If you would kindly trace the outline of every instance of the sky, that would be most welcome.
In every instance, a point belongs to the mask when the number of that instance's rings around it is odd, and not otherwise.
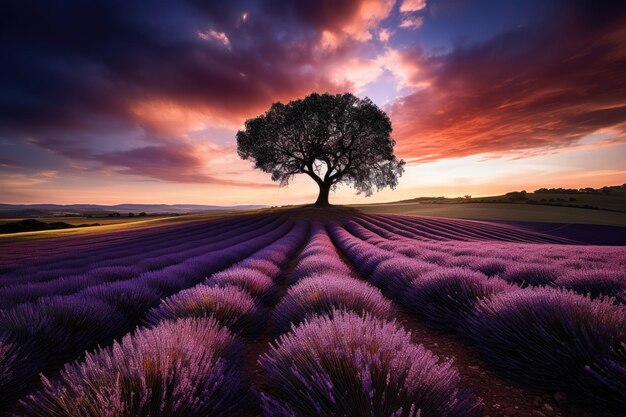
[[[331,203],[361,203],[400,200],[421,196],[494,195],[513,190],[547,187],[596,187],[626,183],[626,8],[621,1],[551,0],[269,0],[247,1],[152,0],[96,1],[12,1],[3,6],[0,22],[0,203],[137,203],[258,204],[278,205],[314,202],[318,186],[308,177],[298,178],[284,189],[237,155],[235,135],[247,119],[264,113],[274,101],[286,102],[315,92],[348,93],[370,98],[391,117],[396,155],[408,163],[396,191],[387,189],[367,198],[344,185],[331,195]]]

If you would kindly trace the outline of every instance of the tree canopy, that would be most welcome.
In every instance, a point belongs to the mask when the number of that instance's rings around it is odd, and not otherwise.
[[[393,150],[395,143],[391,136],[392,128],[390,118],[368,98],[361,99],[349,93],[333,95],[313,93],[307,97],[284,104],[275,102],[265,114],[245,121],[245,130],[237,132],[238,153],[241,158],[253,160],[256,168],[271,174],[274,181],[278,181],[285,187],[296,174],[306,174],[318,184],[320,192],[315,205],[328,206],[329,191],[341,183],[353,186],[359,194],[363,193],[367,196],[388,186],[394,189],[404,170],[405,161],[396,159]]]

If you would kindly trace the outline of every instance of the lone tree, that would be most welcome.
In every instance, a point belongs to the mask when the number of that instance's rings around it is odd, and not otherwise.
[[[333,95],[313,93],[307,97],[284,104],[275,102],[266,113],[246,121],[245,130],[237,132],[238,153],[241,158],[253,160],[256,168],[272,174],[272,180],[279,181],[281,186],[286,186],[296,174],[307,174],[319,185],[319,194],[315,206],[329,206],[329,192],[341,183],[354,185],[358,194],[372,195],[374,188],[378,191],[389,185],[393,190],[404,170],[404,161],[396,158],[393,152],[395,142],[390,135],[392,130],[390,118],[368,98],[360,99],[349,93]]]

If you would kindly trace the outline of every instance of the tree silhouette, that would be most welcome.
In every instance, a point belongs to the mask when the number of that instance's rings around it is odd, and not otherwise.
[[[286,186],[296,174],[307,174],[316,182],[320,190],[315,206],[329,206],[329,192],[341,183],[353,185],[359,195],[363,192],[367,196],[388,186],[394,189],[404,170],[404,161],[396,158],[393,152],[395,142],[390,135],[392,130],[390,118],[368,98],[360,99],[349,93],[333,95],[313,93],[307,97],[284,104],[275,102],[266,113],[246,121],[245,130],[237,132],[238,153],[241,158],[253,160],[256,168],[271,174],[274,181],[280,181],[281,186]]]

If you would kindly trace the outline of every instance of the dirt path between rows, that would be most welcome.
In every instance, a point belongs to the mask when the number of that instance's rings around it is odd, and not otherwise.
[[[309,221],[307,232],[302,244],[294,254],[276,282],[279,290],[278,293],[277,301],[268,307],[268,319],[263,333],[259,336],[246,341],[246,347],[245,368],[248,372],[248,377],[251,383],[255,395],[259,395],[259,393],[267,388],[264,382],[263,375],[258,363],[259,357],[270,349],[271,344],[274,340],[272,321],[272,313],[274,308],[283,297],[289,288],[293,271],[298,262],[299,256],[309,242],[311,235],[311,229],[312,225]],[[253,408],[239,417],[258,417],[262,415],[259,400]]]

